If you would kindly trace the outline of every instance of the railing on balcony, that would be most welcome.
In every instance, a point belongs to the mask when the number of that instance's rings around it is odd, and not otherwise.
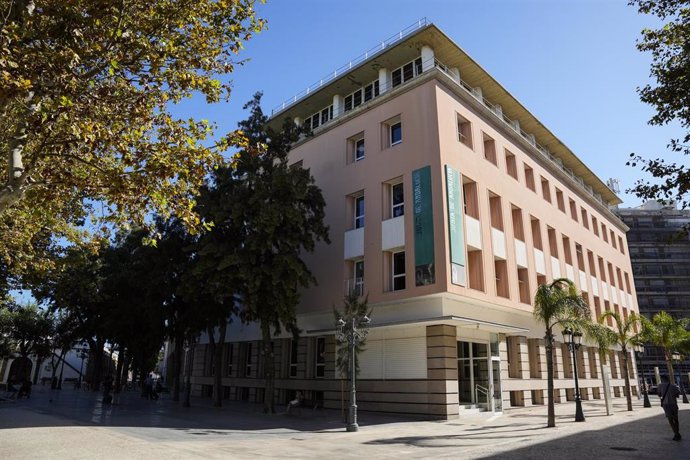
[[[364,278],[352,278],[344,280],[344,295],[348,296],[353,294],[359,297],[364,296]]]
[[[315,91],[339,77],[348,72],[354,67],[370,58],[372,56],[401,41],[418,30],[432,24],[424,17],[378,44],[334,71],[317,81],[301,92],[297,94],[272,110],[272,115],[279,113]]]

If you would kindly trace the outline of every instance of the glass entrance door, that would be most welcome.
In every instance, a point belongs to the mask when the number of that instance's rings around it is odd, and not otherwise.
[[[489,391],[490,385],[490,359],[488,355],[488,344],[482,343],[457,341],[458,363],[458,377],[459,403],[486,403],[486,394],[482,394],[482,391]],[[479,385],[479,395],[476,393]]]

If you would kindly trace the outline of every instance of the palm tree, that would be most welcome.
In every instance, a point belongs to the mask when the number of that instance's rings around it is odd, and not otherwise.
[[[616,336],[616,344],[620,346],[623,354],[623,369],[625,380],[625,384],[627,404],[627,411],[633,411],[628,366],[629,357],[628,354],[628,347],[631,345],[637,345],[640,341],[639,334],[636,330],[641,318],[633,312],[622,320],[619,313],[612,311],[606,311],[600,316],[599,320],[602,324],[606,318],[612,318],[615,323],[614,328],[614,332]]]
[[[554,327],[560,325],[564,327],[569,326],[579,327],[584,320],[589,317],[589,308],[577,291],[576,287],[571,280],[564,278],[559,278],[548,284],[543,284],[538,287],[534,300],[534,317],[545,326],[546,355],[547,371],[548,415],[547,427],[555,427],[555,413],[553,395],[554,390],[553,361]]]
[[[598,323],[590,322],[588,326],[585,329],[585,333],[588,339],[597,344],[600,360],[600,372],[602,383],[604,379],[604,369],[608,356],[608,351],[613,345],[617,343],[617,336],[614,331],[600,322]],[[611,396],[609,391],[605,391],[607,387],[604,387],[604,396],[607,414],[608,415],[612,415],[611,410]]]
[[[677,320],[667,313],[662,311],[654,315],[651,321],[649,319],[642,317],[642,332],[641,336],[643,340],[661,348],[663,351],[667,366],[667,371],[671,382],[675,382],[672,363],[673,354],[679,347],[683,347],[688,342],[690,334],[687,330],[690,319],[686,318]]]

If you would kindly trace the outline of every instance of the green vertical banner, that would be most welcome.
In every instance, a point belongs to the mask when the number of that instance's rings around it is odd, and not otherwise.
[[[434,262],[433,205],[432,199],[431,176],[431,170],[430,165],[412,172],[413,194],[414,230],[415,252],[415,281],[416,287],[435,283]]]
[[[450,255],[451,283],[466,286],[465,265],[465,253],[462,200],[461,195],[461,189],[462,185],[459,172],[448,165],[445,164],[448,224]]]

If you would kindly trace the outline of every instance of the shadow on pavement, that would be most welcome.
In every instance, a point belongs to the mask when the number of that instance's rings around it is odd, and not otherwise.
[[[165,428],[175,429],[199,436],[211,434],[224,435],[230,431],[275,430],[286,430],[316,432],[341,431],[345,426],[340,410],[302,408],[286,414],[284,405],[276,406],[276,414],[263,414],[263,404],[223,400],[223,408],[212,407],[209,399],[193,398],[191,408],[183,408],[180,402],[174,402],[168,397],[153,401],[142,399],[137,392],[122,393],[118,405],[102,405],[99,393],[74,390],[52,390],[42,387],[35,387],[31,399],[0,404],[0,429],[61,426],[103,426]],[[360,426],[428,420],[424,418],[401,415],[390,415],[360,412]]]

